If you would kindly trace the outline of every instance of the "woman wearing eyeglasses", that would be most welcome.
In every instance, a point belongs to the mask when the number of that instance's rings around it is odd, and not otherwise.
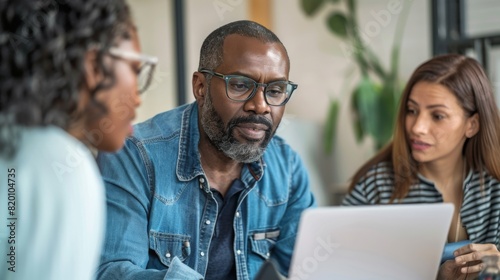
[[[89,149],[115,151],[121,148],[126,137],[132,133],[131,124],[135,116],[135,109],[140,103],[139,95],[150,82],[156,59],[141,55],[136,31],[128,8],[123,0],[52,1],[40,0],[8,0],[0,2],[0,217],[0,279],[92,279],[99,259],[104,231],[105,207],[103,183],[93,157]]]

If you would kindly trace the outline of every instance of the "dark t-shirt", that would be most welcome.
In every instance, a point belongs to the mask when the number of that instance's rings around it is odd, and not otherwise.
[[[210,246],[208,266],[205,276],[205,280],[218,280],[223,279],[228,280],[237,279],[236,275],[236,271],[234,251],[234,235],[233,222],[239,196],[244,187],[243,181],[235,179],[224,198],[216,189],[211,189],[217,201],[218,207],[218,215],[212,240]]]

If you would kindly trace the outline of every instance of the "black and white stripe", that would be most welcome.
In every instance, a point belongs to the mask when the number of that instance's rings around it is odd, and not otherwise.
[[[464,199],[460,211],[461,218],[470,240],[476,243],[490,243],[500,247],[500,182],[486,172],[483,173],[483,188],[481,188],[481,178],[480,173],[470,171],[464,182]],[[371,168],[363,178],[356,184],[354,189],[343,199],[342,206],[361,205],[389,204],[393,190],[394,174],[392,169],[392,165],[388,162],[381,162]],[[442,196],[436,188],[433,183],[419,174],[418,176],[419,182],[411,186],[408,194],[405,198],[394,201],[394,204],[431,203],[439,203],[443,202]]]

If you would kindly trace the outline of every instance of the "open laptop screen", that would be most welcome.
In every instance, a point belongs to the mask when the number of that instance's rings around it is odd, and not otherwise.
[[[454,207],[448,203],[431,204],[391,205],[344,207],[325,207],[307,210],[303,212],[300,223],[290,270],[289,279],[364,279],[435,279],[437,274]]]

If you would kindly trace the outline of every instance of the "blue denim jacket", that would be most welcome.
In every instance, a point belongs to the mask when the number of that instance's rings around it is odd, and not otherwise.
[[[135,126],[135,134],[127,140],[124,148],[116,154],[102,153],[98,154],[98,161],[106,186],[108,212],[106,237],[97,279],[202,279],[208,264],[208,253],[218,209],[201,165],[198,147],[199,137],[197,103],[192,103],[158,115],[151,119]],[[278,263],[282,274],[287,276],[301,211],[316,204],[310,191],[307,172],[298,155],[280,138],[275,135],[260,161],[246,165],[242,170],[240,178],[246,186],[240,196],[234,219],[234,251],[238,279],[253,279],[265,259],[272,258]]]

